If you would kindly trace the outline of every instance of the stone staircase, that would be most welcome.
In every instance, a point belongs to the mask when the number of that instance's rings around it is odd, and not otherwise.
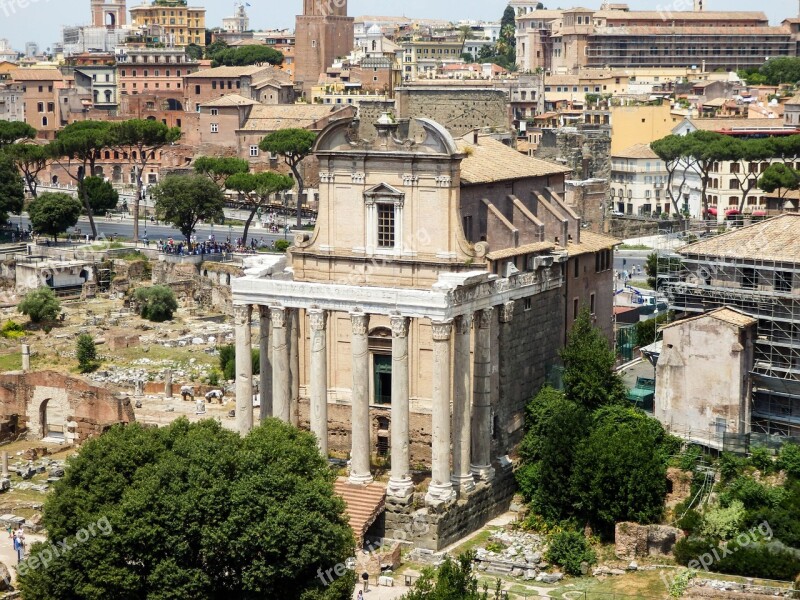
[[[357,548],[362,546],[364,537],[367,531],[385,509],[386,488],[377,482],[367,485],[353,485],[345,478],[338,478],[334,485],[335,491],[345,502],[350,525],[354,532]]]

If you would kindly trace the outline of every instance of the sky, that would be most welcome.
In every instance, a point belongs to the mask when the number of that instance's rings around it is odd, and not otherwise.
[[[0,38],[8,38],[14,47],[21,50],[27,41],[36,41],[43,50],[61,38],[61,26],[87,24],[90,19],[89,0],[0,0]],[[444,19],[455,21],[465,19],[499,20],[508,0],[461,0],[454,2],[447,0],[349,0],[349,15],[378,15]],[[302,0],[249,0],[251,6],[248,10],[253,29],[293,28],[295,14],[302,10]],[[798,16],[797,0],[763,0],[757,3],[747,0],[706,0],[706,10],[763,10],[774,25],[784,18]],[[205,6],[208,10],[207,27],[220,26],[222,18],[233,13],[233,0],[195,0],[189,4]],[[691,0],[627,0],[632,10],[648,10],[663,9],[680,10],[691,4]],[[600,0],[543,0],[548,8],[566,8],[579,5],[599,9]],[[128,6],[139,5],[140,1],[128,0]]]

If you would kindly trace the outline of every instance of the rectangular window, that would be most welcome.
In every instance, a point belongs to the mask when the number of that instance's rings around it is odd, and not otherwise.
[[[532,299],[530,298],[525,298],[523,302],[523,307],[524,311],[530,311],[532,308]]]
[[[395,245],[395,216],[394,205],[390,204],[377,204],[378,224],[377,239],[379,248],[393,248]]]
[[[595,294],[593,293],[591,294],[590,295],[590,312],[593,316],[595,313]]]
[[[579,258],[576,257],[574,260],[574,277],[577,278],[579,277]]]
[[[250,157],[258,157],[259,155],[259,146],[257,145],[251,145],[250,148]]]
[[[792,272],[788,272],[776,271],[775,274],[774,288],[776,291],[787,292],[792,292],[792,281],[793,279]]]
[[[579,314],[579,300],[578,298],[574,298],[573,303],[573,319],[577,319]]]
[[[210,111],[211,116],[218,116],[218,109],[214,108],[213,107]]]
[[[211,133],[218,133],[219,129],[219,127],[217,123],[211,123],[210,128]]]

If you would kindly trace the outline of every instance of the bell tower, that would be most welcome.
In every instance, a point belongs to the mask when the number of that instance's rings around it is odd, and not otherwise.
[[[127,13],[126,0],[91,0],[92,20],[93,27],[104,27],[110,30],[120,29],[126,25],[127,21]]]
[[[303,91],[307,96],[313,87],[337,58],[347,56],[354,48],[354,18],[347,16],[347,0],[304,0],[303,14],[296,17],[295,46],[295,83],[302,84]]]

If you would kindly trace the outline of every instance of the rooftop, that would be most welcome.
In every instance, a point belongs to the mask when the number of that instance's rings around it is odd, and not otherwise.
[[[308,128],[318,121],[328,117],[335,113],[352,107],[347,106],[310,104],[306,105],[264,105],[255,103],[249,117],[242,128],[243,131],[275,131],[286,128]]]
[[[59,69],[41,69],[29,68],[27,69],[18,69],[11,72],[10,75],[11,79],[18,81],[53,81],[60,80],[64,77]]]
[[[719,308],[691,318],[684,319],[660,327],[661,330],[683,325],[684,324],[693,321],[710,318],[738,327],[743,328],[756,324],[757,320],[741,312],[729,307],[721,307]]]
[[[595,253],[601,250],[608,250],[623,242],[619,239],[606,235],[597,233],[587,230],[580,231],[580,243],[568,242],[566,249],[570,256],[577,256],[589,253]]]
[[[274,68],[270,66],[259,65],[252,65],[250,66],[224,66],[208,69],[203,69],[185,76],[187,78],[200,78],[223,77],[231,77],[252,76],[262,71],[268,71]]]
[[[683,255],[696,255],[725,258],[773,262],[800,262],[800,213],[785,213],[784,214],[705,240],[690,244],[680,249],[679,253]]]
[[[528,157],[496,140],[488,136],[480,136],[477,144],[472,143],[472,133],[456,140],[459,152],[466,153],[467,157],[461,162],[461,181],[467,184],[490,183],[500,181],[571,173],[571,168],[539,159]]]
[[[612,158],[643,159],[653,159],[658,160],[658,156],[648,144],[636,144],[619,152],[612,154]]]
[[[251,99],[242,96],[238,94],[229,94],[202,104],[205,107],[221,107],[244,106],[258,105],[259,103]]]

